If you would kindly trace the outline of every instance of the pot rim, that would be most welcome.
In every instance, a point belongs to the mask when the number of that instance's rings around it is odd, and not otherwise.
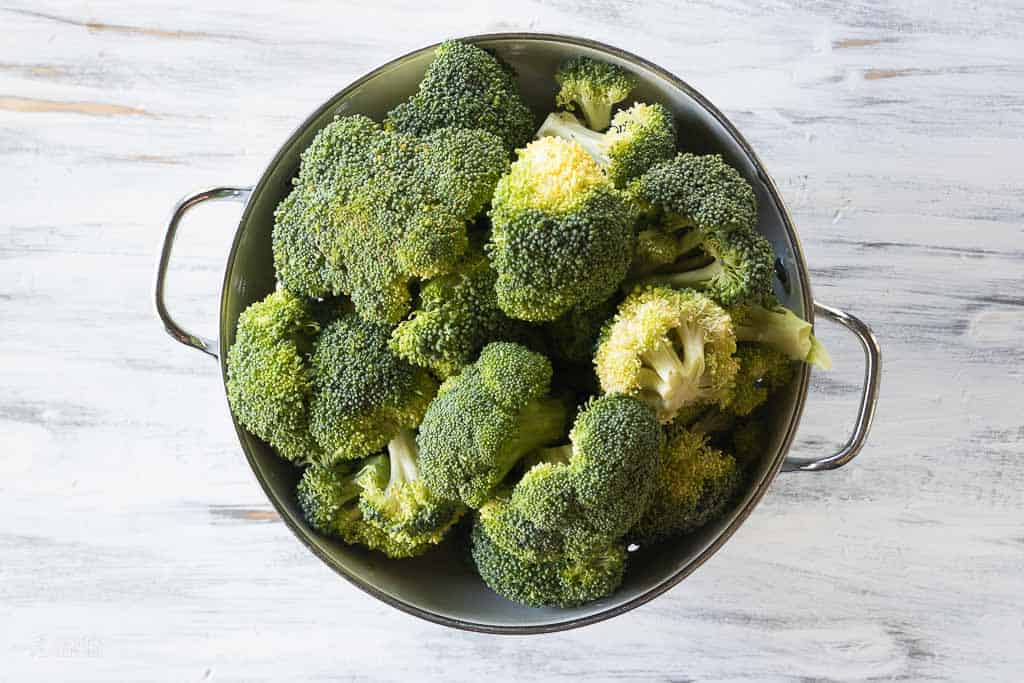
[[[502,626],[454,618],[412,605],[381,590],[345,570],[309,538],[307,530],[296,524],[271,489],[249,449],[245,445],[245,432],[232,413],[232,421],[249,465],[270,502],[293,534],[316,556],[336,573],[366,593],[403,612],[436,624],[473,632],[504,635],[530,635],[565,631],[600,622],[628,612],[667,592],[697,570],[727,542],[757,506],[781,468],[793,441],[801,419],[809,386],[810,369],[803,364],[796,388],[793,412],[772,463],[752,488],[751,497],[733,516],[728,525],[696,557],[636,597],[586,616],[548,622],[543,624]],[[649,70],[694,101],[721,125],[749,160],[778,210],[794,253],[794,265],[803,302],[805,319],[813,325],[814,307],[804,253],[790,215],[771,177],[749,143],[723,113],[698,91],[673,73],[635,54],[595,40],[563,34],[523,32],[501,32],[450,38],[461,42],[530,41],[563,43],[591,49],[611,55]],[[316,108],[284,141],[265,168],[252,190],[241,217],[226,262],[221,294],[219,342],[219,360],[226,394],[229,329],[225,330],[228,287],[244,226],[250,218],[254,203],[252,197],[265,190],[273,170],[281,163],[293,141],[319,118],[347,95],[381,72],[439,46],[438,42],[408,52],[373,69],[349,84]]]

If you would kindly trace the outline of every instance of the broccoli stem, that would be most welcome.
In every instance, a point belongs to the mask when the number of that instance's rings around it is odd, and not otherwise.
[[[585,119],[590,127],[598,131],[603,131],[607,129],[610,123],[612,105],[606,101],[598,99],[581,98],[579,104]]]
[[[718,258],[710,263],[699,268],[664,274],[652,275],[644,280],[644,284],[659,285],[665,285],[676,288],[697,287],[703,287],[724,272],[724,267]]]
[[[562,401],[551,398],[533,400],[521,410],[516,430],[508,439],[496,457],[495,468],[499,480],[503,479],[519,460],[531,452],[562,437],[566,418],[566,410]]]
[[[584,149],[602,168],[606,168],[610,162],[604,146],[605,134],[597,132],[585,126],[574,116],[568,113],[552,113],[545,120],[536,135],[537,138],[552,136],[576,142],[581,145]]]
[[[561,446],[541,449],[537,452],[537,464],[541,463],[560,464],[568,464],[573,454],[573,448],[571,444],[566,444]]]
[[[753,304],[734,326],[737,341],[762,343],[774,348],[793,360],[808,360],[813,346],[811,324],[797,317],[792,311],[784,308],[769,309]]]
[[[402,428],[388,444],[390,472],[387,491],[406,483],[415,481],[419,478],[418,461],[418,451],[412,429]]]

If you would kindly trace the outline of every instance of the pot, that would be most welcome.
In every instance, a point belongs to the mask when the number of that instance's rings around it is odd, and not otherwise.
[[[446,626],[491,633],[536,633],[565,630],[616,616],[652,599],[676,585],[711,557],[730,537],[753,510],[780,469],[811,471],[835,469],[849,463],[863,447],[874,413],[880,378],[880,349],[869,328],[854,316],[814,302],[799,239],[775,186],[752,149],[726,117],[692,87],[665,70],[630,53],[589,40],[559,35],[512,33],[468,37],[461,39],[494,50],[517,70],[525,100],[535,110],[538,122],[551,106],[555,88],[551,76],[562,59],[582,54],[621,65],[639,77],[636,99],[661,102],[673,110],[688,152],[720,153],[750,181],[759,197],[759,228],[772,243],[778,257],[776,291],[782,303],[812,322],[815,312],[841,324],[857,337],[865,353],[864,385],[853,433],[841,451],[817,459],[786,459],[807,397],[810,369],[804,366],[788,392],[773,403],[773,433],[765,456],[755,464],[744,493],[724,517],[680,541],[633,552],[624,585],[611,597],[573,609],[536,609],[513,604],[492,593],[477,576],[460,548],[449,542],[419,558],[396,560],[316,534],[303,520],[294,495],[300,472],[235,422],[240,444],[254,473],[279,515],[299,540],[336,572],[363,590],[398,609]],[[218,359],[226,382],[226,358],[240,312],[276,287],[270,241],[274,209],[291,189],[301,153],[319,130],[338,114],[363,113],[377,120],[415,90],[436,46],[426,47],[389,62],[349,85],[314,112],[284,143],[254,187],[216,187],[187,196],[173,209],[159,261],[155,294],[157,311],[170,336]],[[205,201],[236,201],[244,207],[227,260],[220,300],[219,335],[215,340],[188,332],[175,322],[164,303],[164,282],[178,223],[187,210]]]

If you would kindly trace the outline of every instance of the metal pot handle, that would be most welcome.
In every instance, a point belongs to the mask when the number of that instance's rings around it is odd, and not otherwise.
[[[175,238],[179,223],[188,210],[201,203],[210,200],[231,200],[246,204],[253,187],[216,187],[197,192],[181,199],[174,207],[170,216],[156,272],[155,291],[155,304],[157,313],[163,322],[167,333],[181,343],[200,350],[214,358],[218,358],[218,340],[190,333],[180,326],[168,312],[164,298],[165,280]]]
[[[857,416],[852,433],[846,443],[837,453],[821,458],[788,458],[783,466],[783,471],[816,471],[836,469],[845,465],[854,459],[862,449],[870,430],[875,413],[880,383],[881,367],[881,350],[879,344],[870,327],[858,318],[846,312],[815,302],[815,313],[843,326],[857,337],[864,351],[865,359],[864,384]]]

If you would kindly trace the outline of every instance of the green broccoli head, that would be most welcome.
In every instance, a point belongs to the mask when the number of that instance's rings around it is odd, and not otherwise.
[[[730,232],[737,229],[752,231],[757,226],[757,202],[753,189],[745,179],[719,155],[697,155],[690,153],[681,153],[670,159],[657,163],[629,185],[629,193],[636,202],[648,212],[662,217],[662,222],[676,229],[689,226],[695,227],[707,235]]]
[[[486,250],[498,275],[496,286],[499,307],[512,318],[537,322],[554,320],[575,307],[590,307],[610,297],[626,274],[634,249],[633,215],[620,193],[613,189],[597,165],[577,143],[548,136],[528,145],[496,187],[491,215],[494,230]]]
[[[462,501],[475,508],[483,504],[518,461],[529,452],[562,437],[566,415],[562,402],[547,397],[553,370],[546,358],[514,343],[494,342],[485,347],[476,362],[445,381],[423,418],[417,439],[423,480],[432,491],[444,498]]]
[[[726,400],[737,370],[737,362],[733,357],[737,343],[729,316],[711,300],[698,292],[655,287],[636,291],[622,303],[616,316],[604,331],[595,356],[595,367],[603,389],[607,392],[618,392],[637,396],[653,407],[663,423],[671,422],[682,407],[695,403],[720,403]]]
[[[371,524],[386,532],[389,536],[411,545],[423,543],[438,544],[466,510],[460,503],[439,498],[425,485],[420,475],[418,450],[416,446],[414,433],[410,429],[402,428],[388,444],[388,477],[386,483],[375,477],[362,493],[359,505],[363,517]]]
[[[612,394],[593,399],[579,412],[570,435],[571,445],[558,449],[545,449],[514,487],[507,501],[496,500],[481,509],[480,520],[493,540],[507,550],[531,561],[548,560],[556,556],[579,557],[587,555],[595,546],[604,546],[622,537],[639,519],[655,481],[655,474],[659,466],[662,433],[654,412],[637,398]]]
[[[671,113],[663,105],[638,103],[628,109],[619,112],[612,118],[610,127],[605,133],[596,132],[585,126],[572,114],[564,112],[550,114],[537,132],[536,137],[554,136],[575,141],[580,144],[605,172],[614,186],[623,187],[629,181],[640,176],[655,163],[672,157],[676,151],[676,131]]]
[[[556,96],[556,104],[570,110],[578,106],[583,114],[588,126],[594,131],[604,131],[609,125],[612,107],[627,98],[637,84],[636,78],[618,66],[584,57],[570,58],[562,63],[555,75],[555,80],[561,88]]]
[[[532,134],[534,122],[532,113],[522,100],[513,72],[490,53],[473,45],[447,40],[437,48],[434,59],[428,67],[417,93],[389,113],[385,122],[386,128],[417,135],[424,135],[440,128],[482,129],[501,139],[507,154],[527,142]]]
[[[311,432],[323,450],[322,463],[327,464],[340,460],[359,458],[379,450],[398,434],[401,427],[416,428],[438,386],[426,370],[413,366],[392,353],[388,347],[390,327],[364,320],[355,314],[346,314],[324,329],[317,340],[311,361],[314,391],[311,406]]]
[[[295,462],[317,460],[321,450],[309,432],[309,407],[312,385],[307,354],[318,328],[306,303],[300,298],[286,290],[278,290],[250,306],[239,316],[235,340],[227,355],[227,393],[230,406],[237,420],[253,434],[267,442],[285,459]]]
[[[781,353],[769,347],[755,344],[744,343],[737,346],[736,358],[739,366],[727,406],[728,410],[740,416],[747,416],[766,402],[770,394],[789,384],[795,374],[794,362]]]
[[[360,499],[368,489],[377,489],[385,485],[388,478],[388,460],[382,456],[375,456],[360,462],[345,462],[326,467],[312,465],[305,470],[297,488],[297,500],[304,517],[313,529],[322,534],[337,537],[349,544],[360,544],[393,558],[412,557],[423,553],[431,547],[431,541],[406,535],[391,534],[366,520],[361,511]]]
[[[694,531],[720,515],[732,500],[741,482],[741,473],[733,457],[709,446],[706,434],[673,426],[666,443],[660,469],[655,478],[656,482],[648,505],[630,535],[639,544],[654,543],[676,535]]]
[[[482,251],[470,252],[453,272],[431,279],[421,286],[418,307],[408,319],[399,324],[391,334],[390,347],[397,355],[416,365],[430,369],[439,377],[446,378],[470,363],[488,341],[503,338],[515,324],[507,318],[498,306],[495,285],[497,276]]]
[[[578,606],[610,595],[619,587],[624,576],[627,554],[623,544],[619,543],[603,547],[595,547],[587,557],[574,559],[564,558],[543,562],[531,562],[505,550],[490,539],[482,525],[476,524],[472,532],[472,556],[478,572],[485,583],[494,591],[507,599],[533,607],[549,606],[568,607]]]
[[[641,284],[701,289],[722,306],[730,306],[740,302],[760,299],[771,292],[775,257],[771,244],[761,234],[749,229],[735,229],[725,233],[714,233],[702,236],[699,242],[699,251],[694,255],[658,268],[656,272],[640,280]],[[678,248],[686,247],[687,234],[677,240]],[[693,230],[692,234],[700,235],[700,230]]]
[[[613,317],[621,300],[614,296],[592,307],[575,306],[570,311],[547,326],[548,337],[553,355],[566,362],[591,365],[600,332],[605,323]]]
[[[738,342],[754,342],[772,348],[790,359],[803,361],[827,370],[831,368],[831,358],[823,345],[813,334],[812,324],[798,317],[794,312],[783,306],[772,296],[767,296],[761,303],[753,302],[733,306],[729,310]]]
[[[482,130],[438,129],[421,137],[385,130],[364,116],[339,117],[321,131],[303,154],[295,189],[278,207],[274,238],[276,266],[283,284],[299,293],[314,296],[348,293],[361,316],[378,322],[395,323],[405,316],[410,306],[409,280],[430,277],[452,270],[468,246],[466,226],[488,202],[495,185],[508,166],[507,152],[498,138]]]

